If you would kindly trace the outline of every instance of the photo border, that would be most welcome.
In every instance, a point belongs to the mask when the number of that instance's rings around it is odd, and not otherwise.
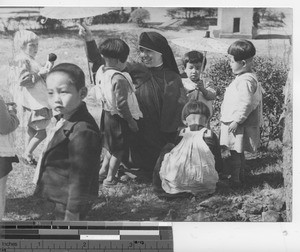
[[[174,243],[174,252],[213,251],[270,251],[274,252],[279,251],[300,251],[299,235],[300,233],[300,210],[299,206],[300,198],[300,190],[299,186],[300,182],[300,169],[296,168],[299,163],[298,147],[299,133],[294,130],[293,135],[293,153],[295,153],[293,160],[293,221],[289,223],[288,222],[272,223],[235,223],[229,222],[219,223],[191,222],[173,223]],[[70,1],[64,1],[52,0],[50,5],[49,1],[41,0],[23,0],[15,0],[11,1],[7,0],[2,0],[0,6],[88,6],[109,7],[120,6],[129,7],[133,6],[150,7],[181,7],[183,2],[177,0],[169,1],[155,0],[142,2],[137,0],[124,1],[106,0],[90,1],[92,0],[80,1],[76,0]],[[293,8],[293,27],[298,27],[299,23],[299,8],[296,1],[289,0],[281,1],[275,0],[271,1],[261,0],[252,0],[250,6],[248,1],[241,1],[234,0],[226,1],[226,6],[223,1],[212,0],[206,1],[184,1],[184,7],[274,7]],[[299,33],[296,29],[293,29],[293,55],[300,55],[298,51]],[[297,129],[299,125],[299,116],[297,111],[294,111],[293,128]],[[299,71],[293,71],[293,83],[298,83],[299,79]],[[293,69],[298,69],[299,61],[293,56]],[[294,99],[293,104],[294,109],[300,107],[300,99]],[[299,94],[299,85],[293,85],[293,94]]]

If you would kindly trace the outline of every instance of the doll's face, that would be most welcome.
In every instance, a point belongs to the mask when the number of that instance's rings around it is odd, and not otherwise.
[[[151,67],[155,67],[159,66],[163,64],[162,54],[158,52],[142,47],[139,48],[140,52],[140,55],[141,59],[145,66],[149,68]]]
[[[35,58],[36,55],[38,51],[38,42],[39,41],[36,40],[32,41],[28,43],[24,46],[23,51],[28,55],[33,58]]]
[[[82,101],[86,95],[86,88],[84,87],[77,91],[76,85],[72,84],[72,81],[67,73],[61,72],[54,72],[49,74],[46,81],[48,93],[48,98],[50,105],[52,109],[61,114],[65,115],[69,115],[78,108]]]

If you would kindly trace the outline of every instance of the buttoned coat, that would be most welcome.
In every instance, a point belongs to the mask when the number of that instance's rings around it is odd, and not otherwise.
[[[94,119],[88,111],[85,102],[80,107],[64,124],[54,135],[47,148],[42,158],[41,165],[41,169],[37,186],[41,186],[42,194],[49,200],[58,203],[64,204],[69,211],[75,213],[81,212],[89,202],[97,197],[99,188],[98,177],[100,165],[101,143],[101,139],[99,129]]]

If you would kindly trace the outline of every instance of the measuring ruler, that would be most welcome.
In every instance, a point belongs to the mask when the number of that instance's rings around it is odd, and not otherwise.
[[[129,221],[120,223],[116,222],[108,222],[86,221],[74,222],[52,221],[28,221],[24,222],[0,222],[0,251],[9,252],[95,252],[139,252],[173,252],[173,236],[172,223],[166,222],[133,222]]]

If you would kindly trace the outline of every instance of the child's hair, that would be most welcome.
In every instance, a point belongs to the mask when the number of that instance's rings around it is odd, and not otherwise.
[[[74,64],[70,63],[61,63],[52,68],[48,75],[48,76],[55,72],[63,72],[69,75],[71,82],[70,80],[70,84],[74,85],[78,91],[83,87],[85,87],[85,75],[81,68]]]
[[[20,30],[15,33],[13,43],[14,50],[15,52],[19,51],[19,50],[24,48],[26,45],[27,44],[33,41],[37,41],[38,40],[38,36],[33,32],[26,30]]]
[[[203,61],[204,56],[201,52],[197,51],[191,51],[189,52],[185,54],[184,54],[183,58],[183,62],[185,69],[187,64],[188,63],[192,63],[190,64],[198,63],[202,63]],[[203,69],[205,68],[207,61],[205,56]]]
[[[207,120],[210,116],[210,111],[207,105],[202,102],[198,101],[199,100],[195,100],[191,99],[188,103],[187,102],[183,108],[182,113],[182,121],[185,121],[187,117],[191,114],[196,114],[203,115],[207,117]]]
[[[256,50],[252,42],[251,42],[247,40],[238,40],[233,43],[232,43],[228,49],[228,54],[229,54],[233,56],[235,61],[239,61],[244,60],[251,58],[256,54]]]
[[[110,39],[106,39],[103,43],[100,44],[99,49],[100,52],[104,57],[117,59],[121,61],[123,63],[127,60],[129,53],[130,50],[128,44],[127,46],[126,42],[118,38],[108,38]]]

